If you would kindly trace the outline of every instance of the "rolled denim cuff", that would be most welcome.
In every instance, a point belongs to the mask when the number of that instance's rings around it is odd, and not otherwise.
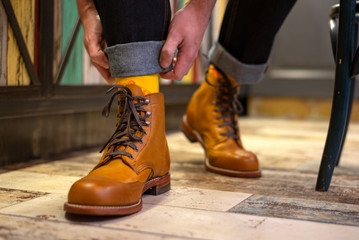
[[[212,47],[209,52],[209,61],[225,73],[236,80],[240,84],[254,84],[260,82],[262,79],[265,71],[267,67],[267,63],[261,64],[246,64],[239,61],[234,57],[221,45],[217,41]]]
[[[161,50],[164,43],[163,41],[148,41],[144,42],[135,42],[123,44],[119,44],[106,48],[105,52],[109,60],[110,70],[112,77],[124,77],[135,76],[148,75],[157,73],[170,71],[172,69],[172,65],[165,69],[161,67],[159,62]]]

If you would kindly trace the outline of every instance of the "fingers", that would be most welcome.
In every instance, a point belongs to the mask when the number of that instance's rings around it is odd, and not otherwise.
[[[92,63],[97,69],[104,78],[108,83],[112,84],[116,81],[115,80],[111,75],[110,71],[109,70],[109,65],[108,60],[103,51],[101,50],[98,51],[90,55],[91,61]]]
[[[97,41],[87,41],[87,45],[85,40],[85,46],[87,50],[90,57],[92,63],[103,77],[109,84],[111,84],[115,83],[115,79],[111,76],[111,74],[109,70],[109,64],[108,60],[102,49],[104,47],[99,44],[97,44]]]
[[[109,70],[110,69],[106,69],[96,63],[93,63],[93,64],[105,80],[110,84],[114,84],[115,82],[115,78],[113,78]]]
[[[97,64],[106,69],[109,69],[109,64],[108,60],[106,56],[102,50],[100,45],[94,44],[89,44],[88,47],[88,52],[92,62]]]
[[[160,64],[162,68],[166,68],[170,66],[176,50],[178,48],[177,58],[177,62],[174,66],[173,70],[166,73],[162,73],[161,75],[163,78],[175,80],[181,80],[183,77],[189,70],[191,66],[191,62],[187,61],[191,59],[191,53],[187,52],[186,47],[181,46],[184,39],[181,35],[172,30],[169,33],[166,41],[161,51]]]
[[[162,68],[166,68],[170,66],[174,57],[177,46],[181,43],[183,39],[177,34],[170,31],[169,33],[166,41],[162,48],[160,58],[160,64]]]
[[[182,47],[184,48],[179,49],[177,56],[177,60],[172,71],[167,72],[161,74],[161,77],[166,79],[170,79],[180,81],[189,71],[195,58],[196,58],[197,54],[196,48],[188,47],[190,48]]]

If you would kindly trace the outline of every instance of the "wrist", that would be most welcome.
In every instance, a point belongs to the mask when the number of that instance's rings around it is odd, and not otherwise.
[[[204,0],[206,1],[200,0],[190,0],[186,5],[186,6],[188,5],[194,7],[198,12],[198,13],[202,14],[203,17],[207,17],[209,19],[210,17],[216,2],[216,0]]]

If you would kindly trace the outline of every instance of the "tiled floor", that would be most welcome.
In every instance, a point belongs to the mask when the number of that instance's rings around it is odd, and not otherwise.
[[[313,239],[317,240],[324,239],[359,239],[359,123],[351,123],[340,167],[335,172],[329,192],[316,192],[314,188],[327,128],[327,122],[256,119],[241,119],[241,128],[245,146],[258,154],[264,175],[256,179],[242,179],[222,176],[206,172],[203,165],[203,152],[198,144],[190,144],[180,132],[168,133],[172,162],[172,190],[160,196],[144,196],[144,209],[139,213],[124,217],[88,217],[68,215],[62,210],[68,190],[72,183],[88,172],[101,156],[95,152],[78,153],[57,161],[42,163],[13,170],[1,169],[0,180],[0,239],[232,239]]]

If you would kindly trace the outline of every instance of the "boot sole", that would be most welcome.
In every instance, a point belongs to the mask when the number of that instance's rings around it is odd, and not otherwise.
[[[190,142],[199,142],[203,148],[205,152],[205,166],[208,171],[223,175],[236,177],[251,178],[256,177],[260,177],[261,175],[261,170],[251,171],[241,171],[225,169],[216,167],[211,165],[207,157],[204,141],[199,133],[191,128],[188,123],[186,114],[185,116],[184,114],[182,121],[182,130],[184,134]]]
[[[94,215],[103,216],[108,215],[106,216],[117,215],[127,215],[135,213],[141,210],[143,205],[142,198],[136,204],[125,206],[100,206],[84,205],[68,203],[68,202],[64,204],[64,210],[69,213],[84,215]],[[160,177],[154,178],[146,182],[143,190],[143,194],[158,195],[166,192],[170,190],[170,174],[168,173],[165,175]]]

